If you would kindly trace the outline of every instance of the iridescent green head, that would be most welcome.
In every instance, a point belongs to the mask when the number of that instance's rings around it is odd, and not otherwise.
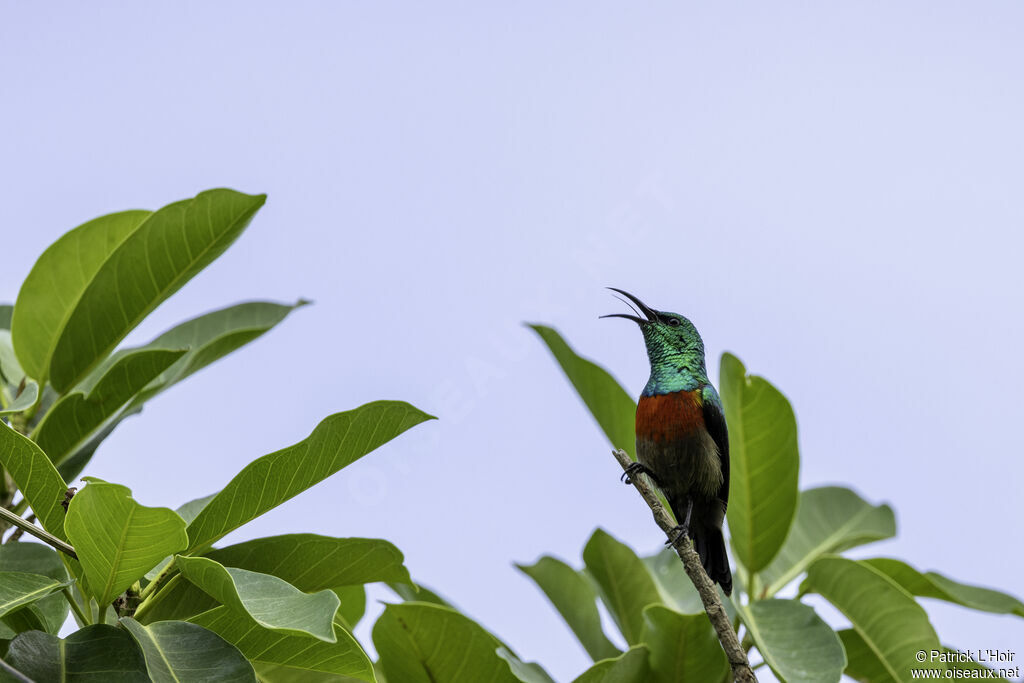
[[[643,392],[644,396],[656,395],[696,389],[708,383],[703,342],[697,330],[690,320],[679,314],[651,309],[636,297],[622,290],[609,288],[629,298],[645,317],[626,314],[612,314],[600,317],[618,317],[632,320],[638,324],[643,334],[651,367],[651,376]]]

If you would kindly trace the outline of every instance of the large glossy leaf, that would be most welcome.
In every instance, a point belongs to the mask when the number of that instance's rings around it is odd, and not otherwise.
[[[744,366],[736,357],[727,353],[722,356],[720,373],[721,395],[729,432],[730,456],[730,497],[727,514],[732,543],[738,558],[749,572],[759,572],[775,557],[787,535],[797,506],[799,457],[795,416],[786,397],[762,377],[747,375]]]
[[[166,621],[146,626],[130,618],[121,618],[120,623],[130,633],[142,651],[150,678],[155,683],[178,683],[184,681],[192,683],[255,683],[256,679],[253,667],[237,648],[217,634],[196,624],[179,621]]]
[[[846,629],[838,632],[844,646],[849,662],[845,672],[852,679],[866,683],[894,683],[896,679],[891,676],[879,659],[859,634],[854,629]],[[958,674],[944,673],[946,679],[963,680],[982,680],[1009,683],[1008,679],[998,675],[988,667],[974,661],[959,661],[952,655],[955,651],[947,646],[937,651],[925,653],[927,658],[941,663],[944,657],[948,658],[944,665],[949,672],[958,672]],[[920,681],[925,676],[918,676]]]
[[[368,657],[354,638],[335,618],[335,642],[328,643],[314,638],[265,629],[254,622],[246,613],[234,611],[227,607],[219,607],[188,620],[215,632],[236,646],[254,665],[262,679],[272,681],[318,681],[321,676],[342,677],[346,680],[374,681],[373,668]]]
[[[22,284],[11,320],[14,346],[22,366],[31,377],[41,381],[48,377],[52,355],[75,309],[99,270],[129,235],[151,215],[149,211],[127,211],[98,217],[66,233],[43,252]]]
[[[0,329],[0,416],[21,412],[32,406],[38,397],[38,386],[36,382],[28,378],[19,363],[14,352],[10,331],[6,329]]]
[[[657,586],[642,560],[629,548],[599,528],[584,547],[583,556],[587,571],[596,583],[604,601],[627,643],[631,645],[640,643],[644,625],[643,612],[646,606],[662,603]]]
[[[43,527],[51,534],[63,540],[67,540],[64,528],[65,513],[61,503],[65,497],[68,487],[51,462],[36,444],[0,421],[0,464],[7,469]]]
[[[423,602],[458,610],[450,601],[431,589],[421,584],[416,584],[412,585],[401,583],[390,582],[386,585],[399,597],[406,602]]]
[[[325,418],[306,439],[294,445],[262,457],[249,464],[210,501],[188,527],[189,554],[204,550],[228,533],[300,493],[410,428],[433,417],[406,403],[397,401],[378,401]]]
[[[79,381],[158,305],[224,252],[241,233],[265,200],[265,195],[252,196],[225,189],[201,192],[195,198],[170,204],[151,215],[116,248],[97,270],[68,317],[67,322],[54,348],[50,364],[50,382],[62,394]],[[15,341],[18,351],[18,327],[15,319]],[[18,316],[19,301],[14,312]]]
[[[314,534],[290,534],[257,539],[213,550],[206,556],[226,566],[237,567],[274,575],[307,592],[342,586],[388,581],[412,583],[408,570],[404,565],[402,552],[388,541],[377,539],[328,537]]]
[[[71,480],[80,473],[98,446],[124,419],[140,412],[144,403],[195,372],[259,337],[278,323],[290,312],[307,302],[301,301],[294,305],[286,305],[269,302],[248,302],[212,312],[187,321],[165,332],[145,346],[117,352],[89,374],[83,384],[89,383],[94,376],[99,376],[123,355],[172,348],[188,348],[186,353],[152,380],[124,407],[87,441],[78,444],[65,455],[58,469],[66,480]]]
[[[641,558],[658,585],[663,603],[678,612],[685,614],[699,614],[704,612],[704,606],[699,594],[686,572],[677,553],[673,550],[667,548],[655,554]],[[723,604],[732,620],[735,616],[732,602],[721,593]]]
[[[553,328],[537,324],[529,325],[544,341],[613,447],[623,449],[635,459],[635,425],[636,403],[610,374],[600,366],[578,355]]]
[[[648,659],[649,654],[646,646],[640,645],[632,648],[617,657],[609,659],[604,659],[596,663],[572,682],[574,683],[649,683],[650,677]]]
[[[1013,614],[1024,618],[1024,603],[1014,596],[992,589],[960,583],[935,572],[920,572],[904,562],[890,558],[870,558],[862,561],[885,574],[912,595],[937,599],[961,605],[972,609],[1001,614]]]
[[[504,646],[497,647],[496,653],[499,657],[507,662],[512,673],[522,683],[555,683],[539,663],[525,662]]]
[[[208,558],[177,556],[175,565],[187,579],[222,604],[238,611],[244,611],[258,624],[265,628],[292,634],[309,635],[326,642],[335,642],[333,623],[340,601],[332,591],[324,590],[312,594],[304,593],[287,582],[274,576],[231,567],[226,567]]]
[[[519,683],[518,677],[512,673],[508,662],[497,654],[500,642],[480,626],[467,617],[451,609],[426,603],[388,604],[373,628],[373,642],[380,656],[380,662],[387,680],[405,683],[457,683],[463,681],[478,683]]]
[[[642,638],[650,653],[648,659],[651,671],[650,683],[675,683],[679,681],[722,681],[729,667],[728,660],[706,615],[682,615],[663,606],[656,605],[647,608],[644,613],[644,629]]]
[[[911,669],[941,669],[945,666],[918,662],[916,656],[918,652],[939,649],[939,642],[925,612],[907,592],[882,573],[867,564],[839,557],[827,556],[819,559],[810,566],[803,588],[820,594],[844,614],[870,650],[875,654],[884,670],[894,681],[911,681]]]
[[[590,656],[594,661],[617,657],[621,652],[606,636],[601,625],[596,593],[592,584],[579,572],[556,558],[545,556],[532,565],[516,565],[518,569],[534,580],[559,612]]]
[[[182,323],[163,333],[143,348],[188,348],[188,353],[184,357],[157,377],[132,404],[138,405],[210,364],[254,340],[277,325],[290,313],[309,302],[301,300],[292,305],[263,301],[246,302],[210,312]]]
[[[756,601],[739,608],[739,613],[764,660],[781,680],[790,683],[827,683],[840,681],[847,662],[843,647],[835,631],[817,615],[813,608],[797,600],[768,599]]]
[[[48,577],[63,585],[68,581],[67,571],[57,552],[47,545],[30,542],[9,542],[0,546],[0,572],[24,572]],[[69,612],[69,606],[63,595],[57,593],[38,600],[30,607],[35,611],[42,623],[43,630],[56,635],[65,622]]]
[[[109,420],[84,443],[69,454],[65,456],[63,461],[57,466],[57,470],[65,481],[73,481],[77,479],[94,454],[99,445],[110,435],[123,419],[130,415],[142,411],[136,408],[133,412],[127,409],[123,409],[115,418]]]
[[[340,623],[349,631],[353,630],[365,614],[366,606],[366,591],[363,585],[339,586],[331,589],[339,598],[340,605],[335,619],[336,623]]]
[[[166,556],[181,550],[187,545],[184,522],[172,509],[144,507],[131,497],[131,491],[123,486],[94,480],[74,496],[69,506],[65,525],[69,539],[75,547],[85,573],[87,588],[100,605],[107,605]]]
[[[39,600],[63,588],[67,584],[44,575],[20,572],[4,571],[0,573],[0,617]]]
[[[892,537],[897,533],[894,513],[888,505],[872,505],[848,488],[828,486],[801,491],[796,516],[784,544],[774,559],[761,573],[766,598],[772,596],[805,571],[813,561],[825,554],[837,554],[852,547]]]
[[[855,680],[867,683],[897,683],[873,650],[854,629],[844,629],[837,633],[843,645],[847,660],[847,666],[843,673]]]
[[[258,539],[211,551],[204,556],[224,565],[272,575],[284,580],[304,592],[334,589],[374,582],[411,582],[400,551],[389,542],[377,539],[335,538],[310,534],[292,534]],[[215,604],[205,593],[190,582],[177,582],[164,588],[160,599],[145,615],[145,623],[167,619],[185,619],[213,608]]]
[[[186,351],[179,349],[153,349],[134,350],[120,355],[94,382],[84,382],[80,389],[62,397],[52,406],[36,429],[35,441],[55,464],[59,464],[88,441],[89,437],[150,382],[183,355]]]
[[[141,650],[125,630],[109,625],[89,625],[63,639],[37,630],[20,634],[11,642],[5,660],[17,670],[38,682],[68,683],[148,683],[149,678]]]

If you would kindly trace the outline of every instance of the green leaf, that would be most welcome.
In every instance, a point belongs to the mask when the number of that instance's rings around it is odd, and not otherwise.
[[[496,653],[499,657],[507,662],[511,671],[516,678],[523,683],[555,683],[544,669],[538,664],[525,662],[520,659],[505,646],[501,646],[497,648]]]
[[[67,540],[64,529],[65,513],[61,503],[65,497],[68,487],[46,455],[42,452],[36,444],[0,421],[0,465],[6,468],[46,531],[62,540]]]
[[[91,382],[89,377],[79,390],[61,397],[51,408],[36,429],[36,442],[55,464],[59,464],[88,441],[90,436],[151,381],[184,354],[185,350],[167,349],[142,349],[115,355],[115,361]]]
[[[349,631],[353,630],[364,615],[366,607],[366,591],[364,585],[353,585],[336,587],[331,589],[339,598],[340,604],[335,621],[343,625]]]
[[[5,571],[0,573],[0,617],[21,608],[62,589],[67,584],[44,575],[19,572]]]
[[[0,329],[0,416],[22,412],[33,405],[38,396],[38,384],[33,380],[27,378],[15,355],[9,329]]]
[[[0,546],[0,572],[24,572],[48,577],[66,585],[69,579],[66,568],[55,550],[48,546],[31,542],[9,542]],[[56,593],[33,603],[32,607],[37,613],[43,624],[43,630],[56,635],[65,622],[69,612],[69,606],[63,595]]]
[[[854,629],[844,629],[837,633],[843,645],[847,660],[847,664],[844,673],[855,680],[870,683],[896,683],[896,679],[891,676],[877,656],[859,634]]]
[[[175,202],[154,213],[124,240],[100,267],[85,289],[70,315],[53,351],[50,367],[50,383],[62,394],[79,381],[155,308],[224,252],[242,232],[265,200],[265,195],[252,196],[225,189],[204,191],[192,199]],[[15,319],[15,341],[17,350],[18,327]],[[16,317],[21,303],[19,298],[15,311]]]
[[[415,584],[411,585],[403,583],[388,582],[388,586],[398,597],[407,602],[419,602],[428,603],[449,608],[458,611],[456,607],[449,601],[434,591],[420,584]]]
[[[306,439],[294,445],[262,457],[249,464],[210,501],[188,527],[189,555],[204,550],[228,533],[298,494],[375,449],[410,428],[433,417],[404,402],[392,401],[378,401],[325,418]]]
[[[0,329],[6,330],[10,330],[11,320],[13,313],[13,305],[9,304],[0,304]]]
[[[403,555],[394,545],[385,540],[358,538],[337,538],[304,533],[261,538],[213,550],[205,556],[226,566],[237,567],[274,575],[307,592],[349,585],[391,581],[412,584],[408,570],[403,564]]]
[[[534,330],[546,344],[613,447],[623,449],[635,460],[635,425],[636,403],[610,374],[600,366],[576,354],[555,329],[537,324],[529,324],[530,328]]]
[[[650,679],[648,659],[649,655],[647,647],[643,645],[639,645],[632,648],[617,657],[609,659],[604,659],[596,663],[572,682],[574,683],[647,683]]]
[[[850,489],[839,487],[820,487],[801,492],[796,516],[785,542],[777,555],[761,574],[767,596],[772,596],[801,574],[816,559],[826,554],[837,554],[852,547],[892,537],[896,534],[895,516],[888,505],[871,505]]]
[[[347,596],[350,601],[346,613],[346,623],[353,626],[362,615],[366,599],[360,584],[382,581],[411,582],[400,551],[389,542],[375,539],[335,538],[310,534],[294,534],[258,539],[211,551],[205,556],[223,565],[276,576],[305,592],[333,589],[341,598],[343,588],[354,586],[358,588],[358,596],[350,591]],[[145,615],[144,623],[170,619],[186,619],[217,606],[209,596],[190,582],[177,582],[163,587],[161,597]],[[356,601],[359,609],[354,621],[348,621],[355,613]],[[149,578],[155,578],[155,573],[151,572]]]
[[[176,566],[187,579],[222,604],[249,614],[256,623],[265,628],[295,634],[307,634],[326,642],[335,642],[333,620],[340,603],[339,599],[332,591],[324,590],[311,594],[304,593],[287,582],[275,576],[236,568],[226,567],[208,558],[177,556]]]
[[[540,588],[559,612],[593,661],[617,657],[621,653],[605,634],[601,625],[596,593],[592,584],[576,570],[556,558],[544,556],[533,565],[516,565],[518,569],[531,578]]]
[[[658,604],[647,608],[644,612],[644,629],[642,638],[650,653],[648,659],[651,671],[650,683],[675,683],[679,681],[721,681],[729,668],[728,660],[706,615],[682,615]]]
[[[0,408],[0,416],[19,413],[24,411],[31,407],[35,402],[38,396],[38,386],[35,381],[29,380],[21,391],[16,393],[8,404],[4,408]]]
[[[972,609],[1001,614],[1013,614],[1024,618],[1024,604],[1014,596],[992,589],[960,583],[935,572],[922,573],[900,560],[889,558],[871,558],[862,561],[883,573],[912,595],[937,599],[961,605]]]
[[[372,664],[363,649],[336,617],[334,628],[336,642],[326,642],[303,635],[294,635],[261,627],[245,613],[222,606],[194,617],[188,620],[215,632],[236,646],[253,664],[262,679],[275,681],[290,680],[299,681],[320,680],[319,676],[342,676],[362,681],[374,682]]]
[[[725,352],[722,357],[720,373],[721,395],[729,433],[730,455],[730,497],[727,515],[732,543],[737,556],[749,572],[759,572],[775,557],[787,535],[797,506],[799,457],[795,416],[786,397],[762,377],[746,375],[745,366],[734,356]]]
[[[43,252],[22,284],[13,313],[11,324],[14,346],[22,366],[29,375],[38,380],[46,380],[54,351],[80,301],[101,268],[127,237],[152,214],[148,211],[135,210],[105,215],[83,224],[65,234]]]
[[[301,301],[292,306],[268,302],[248,302],[212,312],[187,321],[167,331],[143,347],[116,352],[91,373],[84,383],[99,375],[123,354],[188,347],[186,353],[152,380],[98,432],[69,451],[58,469],[66,479],[71,480],[80,473],[98,446],[124,419],[140,412],[143,404],[195,372],[259,337],[282,320],[293,310],[307,302]]]
[[[171,509],[144,507],[134,500],[128,487],[93,480],[73,498],[69,506],[65,525],[69,539],[74,546],[85,573],[87,587],[100,605],[107,605],[166,556],[183,549],[188,541],[183,520]]]
[[[142,653],[130,635],[125,630],[109,625],[89,625],[63,639],[38,631],[22,632],[11,642],[5,659],[7,663],[32,679],[40,682],[73,681],[77,683],[146,683],[150,682]]]
[[[849,662],[845,671],[846,675],[858,681],[865,681],[871,683],[894,683],[895,679],[890,675],[876,655],[858,633],[852,629],[846,629],[838,632],[848,657]],[[945,666],[949,672],[964,672],[960,675],[946,674],[947,679],[952,678],[956,680],[972,679],[1010,683],[1008,679],[998,675],[993,669],[975,661],[958,661],[957,655],[960,651],[944,646],[938,651],[930,651],[924,656],[940,664],[946,657]]]
[[[197,517],[199,513],[217,494],[212,494],[191,500],[181,505],[176,511],[185,522],[189,524]]]
[[[642,560],[627,546],[618,541],[601,529],[597,529],[584,548],[583,557],[587,571],[596,583],[601,593],[602,598],[628,644],[633,645],[640,643],[644,625],[643,612],[645,607],[662,602],[657,586]]]
[[[177,683],[182,680],[197,683],[239,683],[256,681],[255,673],[252,666],[237,648],[217,634],[198,625],[180,621],[166,621],[146,626],[130,618],[121,618],[120,623],[136,641],[142,651],[150,678],[155,683]]]
[[[837,634],[818,616],[813,608],[796,600],[769,599],[756,601],[737,608],[762,657],[779,679],[788,683],[824,683],[840,681],[847,663],[845,652]]]
[[[700,596],[686,572],[677,553],[673,550],[667,548],[653,555],[643,557],[642,560],[655,580],[662,598],[661,602],[678,612],[685,614],[699,614],[704,612],[704,607]],[[723,604],[732,620],[735,616],[731,601],[721,593]]]
[[[290,312],[310,302],[301,300],[292,305],[263,301],[246,302],[210,312],[182,323],[163,333],[143,348],[188,348],[186,355],[155,379],[132,404],[137,406],[217,360],[258,338],[281,322]]]
[[[804,586],[808,590],[819,593],[847,617],[868,648],[874,653],[883,669],[894,681],[911,681],[911,669],[945,668],[916,661],[916,653],[939,648],[939,642],[925,612],[910,595],[885,575],[867,564],[839,557],[827,556],[817,560],[810,566]]]
[[[66,481],[73,481],[78,478],[82,471],[91,459],[98,447],[131,412],[123,409],[120,414],[110,420],[91,436],[88,440],[65,457],[63,461],[57,466],[57,470]],[[134,411],[141,412],[141,408]],[[48,387],[48,391],[53,391]]]
[[[49,632],[42,612],[38,609],[36,604],[29,604],[13,611],[0,618],[0,637],[8,640],[13,638],[19,633],[30,631],[38,631]],[[45,599],[55,597],[64,597],[52,594]]]
[[[387,681],[406,683],[455,683],[459,681],[472,681],[482,683],[520,683],[506,661],[496,653],[501,644],[495,637],[469,618],[451,609],[427,603],[408,602],[401,604],[388,604],[374,626],[372,636]]]

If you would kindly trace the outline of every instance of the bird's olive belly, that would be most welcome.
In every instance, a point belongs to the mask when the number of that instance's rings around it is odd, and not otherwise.
[[[700,429],[686,436],[666,441],[657,441],[637,438],[637,460],[654,473],[660,488],[671,499],[682,499],[686,497],[713,498],[723,483],[721,463],[715,443],[706,430]]]

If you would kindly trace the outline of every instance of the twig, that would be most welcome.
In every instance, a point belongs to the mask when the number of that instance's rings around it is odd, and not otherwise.
[[[90,624],[91,622],[85,614],[69,588],[65,587],[62,591],[73,612],[76,616],[79,623],[80,627],[84,627]]]
[[[25,530],[19,526],[8,538],[6,542],[7,543],[15,542],[19,540],[23,534]],[[34,514],[30,514],[26,519],[27,522],[31,523],[35,522],[36,518]]]
[[[708,617],[728,658],[733,674],[733,680],[737,683],[756,683],[757,679],[750,666],[749,661],[737,638],[714,584],[704,570],[699,557],[686,537],[673,545],[683,564],[685,570],[698,592]],[[655,521],[670,539],[674,539],[674,530],[676,526],[644,476],[632,476],[630,480],[651,509]],[[618,449],[612,452],[624,470],[628,468],[633,462],[625,451]]]
[[[0,507],[0,517],[17,527],[34,536],[57,549],[77,560],[77,555],[73,547],[60,539],[43,530],[12,512],[4,508]]]

